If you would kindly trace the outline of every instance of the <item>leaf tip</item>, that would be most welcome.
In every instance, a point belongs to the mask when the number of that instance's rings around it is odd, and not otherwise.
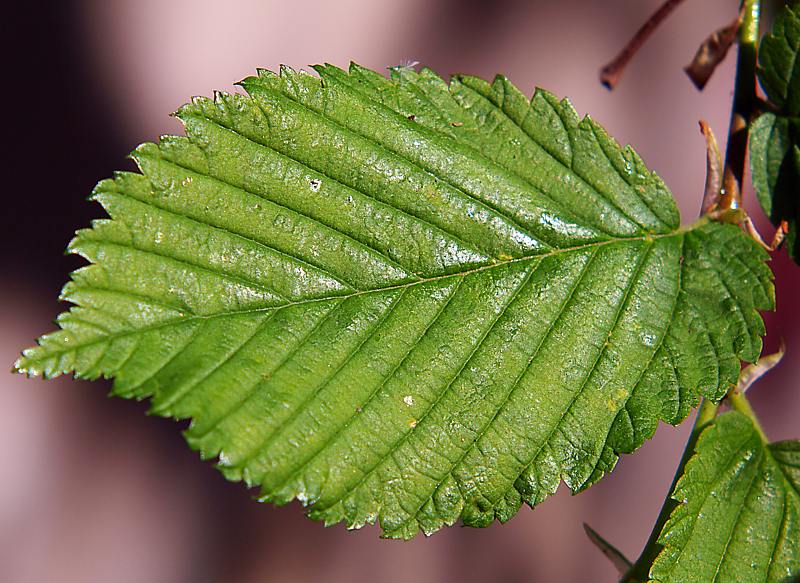
[[[296,75],[297,71],[292,67],[288,65],[284,64],[279,64],[279,77],[282,79],[290,79]]]
[[[49,379],[59,375],[60,372],[37,366],[34,356],[42,350],[42,342],[45,337],[41,337],[36,340],[36,346],[30,347],[23,350],[18,358],[13,364],[9,372],[12,374],[18,374],[26,376],[28,378],[34,378],[41,377],[45,379]]]
[[[31,374],[32,371],[26,366],[25,361],[24,352],[12,365],[9,371],[12,374],[19,374],[26,375],[29,379],[32,375]]]

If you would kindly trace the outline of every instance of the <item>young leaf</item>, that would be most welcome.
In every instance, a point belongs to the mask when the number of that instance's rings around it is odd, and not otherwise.
[[[787,247],[791,256],[797,261],[800,256],[796,231],[799,208],[795,199],[797,190],[800,185],[800,175],[793,159],[793,151],[798,141],[798,117],[800,109],[800,16],[787,5],[776,18],[772,32],[763,38],[759,51],[759,79],[770,100],[778,108],[778,113],[765,112],[752,125],[750,132],[750,156],[754,187],[761,206],[774,224],[778,225],[785,220],[789,225]]]
[[[654,433],[659,420],[679,423],[703,395],[718,400],[736,380],[741,361],[758,358],[764,327],[757,310],[773,308],[773,286],[764,251],[734,226],[705,222],[683,230],[670,192],[630,148],[620,148],[591,118],[580,120],[571,105],[539,90],[530,102],[502,76],[490,83],[471,77],[455,77],[448,85],[429,70],[394,69],[391,80],[354,65],[348,73],[330,66],[318,67],[321,78],[283,68],[279,77],[267,71],[241,82],[250,96],[218,94],[214,100],[197,99],[177,112],[188,134],[139,147],[133,155],[143,174],[120,173],[97,186],[93,196],[111,216],[78,233],[69,248],[93,264],[75,272],[62,297],[77,305],[58,319],[61,329],[43,338],[16,363],[19,371],[50,376],[71,372],[82,378],[113,377],[115,395],[152,399],[154,413],[192,420],[186,439],[207,458],[217,456],[225,476],[262,487],[263,499],[282,504],[298,497],[315,518],[356,527],[379,520],[387,536],[405,538],[462,520],[473,527],[511,518],[524,501],[533,506],[555,491],[562,478],[575,492],[589,486],[613,468],[620,452],[632,452]]]
[[[792,117],[800,115],[800,61],[797,56],[800,51],[800,15],[792,8],[786,5],[776,17],[771,33],[764,36],[759,48],[759,65],[758,74],[761,84],[769,98],[785,115]]]
[[[679,503],[662,532],[658,543],[664,547],[650,570],[651,579],[661,583],[689,581],[784,582],[800,575],[800,442],[792,441],[766,444],[748,417],[734,410],[719,416],[701,435],[693,455],[671,496]]]
[[[754,187],[759,201],[764,211],[775,225],[786,219],[790,225],[787,239],[787,247],[792,257],[796,260],[800,255],[796,233],[799,208],[796,195],[800,186],[800,179],[794,153],[798,129],[796,120],[773,114],[768,112],[763,114],[752,124],[750,132],[751,166]]]

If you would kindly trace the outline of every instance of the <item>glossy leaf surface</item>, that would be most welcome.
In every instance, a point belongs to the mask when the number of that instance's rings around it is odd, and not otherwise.
[[[633,451],[654,432],[659,421],[680,422],[703,395],[719,400],[736,380],[741,360],[757,359],[764,330],[758,310],[773,308],[773,288],[765,253],[735,227],[705,222],[683,230],[670,192],[630,148],[620,148],[594,121],[579,118],[571,105],[540,89],[531,102],[502,76],[492,83],[460,76],[447,84],[430,71],[393,70],[392,80],[354,65],[349,72],[324,65],[318,77],[285,69],[278,75],[263,71],[242,83],[248,94],[196,100],[178,112],[188,135],[138,147],[134,155],[142,174],[123,173],[98,185],[93,196],[111,216],[78,233],[70,248],[93,264],[74,273],[62,296],[76,306],[59,318],[60,330],[46,336],[16,364],[21,371],[49,376],[72,372],[83,378],[113,377],[115,395],[151,399],[154,413],[192,420],[186,439],[207,458],[217,457],[224,475],[260,487],[265,500],[283,504],[295,498],[310,506],[311,517],[354,527],[379,520],[387,536],[405,538],[462,520],[473,527],[511,518],[524,501],[534,506],[556,490],[561,480],[578,492],[614,468],[619,453]]]
[[[663,583],[683,581],[750,582],[787,582],[800,575],[800,442],[793,441],[765,444],[749,418],[739,412],[728,412],[715,420],[701,435],[695,450],[671,497],[679,503],[663,530],[659,542],[664,548],[651,569],[652,580]]]

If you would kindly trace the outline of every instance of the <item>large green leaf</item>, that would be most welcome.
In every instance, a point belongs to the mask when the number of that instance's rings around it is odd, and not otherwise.
[[[793,151],[798,141],[798,117],[800,109],[800,16],[787,5],[776,17],[772,32],[764,36],[759,49],[759,79],[770,100],[776,107],[776,113],[766,112],[756,119],[750,130],[750,158],[755,192],[764,211],[775,225],[787,220],[789,228],[787,245],[790,255],[797,261],[800,256],[800,242],[797,237],[798,207],[797,193],[800,186],[800,174],[793,158]]]
[[[800,575],[800,441],[790,441],[766,444],[748,417],[733,410],[717,418],[701,435],[694,452],[672,495],[678,505],[662,531],[659,542],[664,547],[651,569],[651,580],[662,583],[688,581],[695,582],[787,582]]]
[[[281,503],[300,498],[314,518],[356,526],[379,519],[388,537],[409,537],[459,520],[476,527],[513,517],[523,501],[534,505],[555,491],[562,478],[576,492],[592,484],[653,433],[659,421],[680,422],[702,395],[718,400],[736,380],[741,360],[759,356],[764,325],[757,311],[773,307],[773,289],[765,253],[736,227],[704,222],[683,230],[670,192],[630,148],[621,149],[592,119],[580,120],[569,103],[539,90],[531,102],[501,76],[490,84],[472,77],[456,77],[448,85],[430,71],[394,70],[392,80],[356,66],[347,72],[325,65],[318,77],[285,69],[277,76],[265,71],[242,82],[250,96],[218,94],[214,100],[198,99],[178,112],[188,134],[139,147],[133,155],[143,174],[121,173],[97,186],[94,196],[112,216],[79,233],[69,248],[93,263],[74,273],[62,296],[77,305],[59,318],[61,330],[45,336],[16,363],[19,371],[50,376],[73,371],[80,377],[114,376],[115,395],[152,399],[154,413],[192,420],[186,439],[207,458],[217,456],[224,475],[260,486],[265,500]]]

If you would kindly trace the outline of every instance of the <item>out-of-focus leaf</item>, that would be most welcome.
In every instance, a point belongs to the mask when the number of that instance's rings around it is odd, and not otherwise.
[[[769,98],[785,115],[793,117],[800,115],[800,60],[797,55],[800,51],[800,16],[796,10],[786,5],[776,18],[771,32],[764,36],[760,45],[758,74],[761,84]]]
[[[797,262],[800,255],[797,233],[799,206],[798,194],[800,185],[800,176],[793,152],[798,140],[800,104],[800,18],[794,10],[787,5],[776,18],[772,32],[763,37],[759,51],[759,79],[769,99],[776,107],[776,112],[764,112],[752,125],[750,132],[750,158],[755,190],[762,208],[776,227],[786,220],[789,227],[786,242],[790,254]]]
[[[800,184],[800,174],[795,154],[798,129],[797,121],[768,112],[761,115],[752,125],[750,133],[750,157],[754,188],[758,199],[764,211],[775,225],[779,225],[783,220],[787,221],[789,228],[786,242],[790,255],[796,260],[800,256],[797,235],[798,212],[800,212],[800,199],[798,195]]]

